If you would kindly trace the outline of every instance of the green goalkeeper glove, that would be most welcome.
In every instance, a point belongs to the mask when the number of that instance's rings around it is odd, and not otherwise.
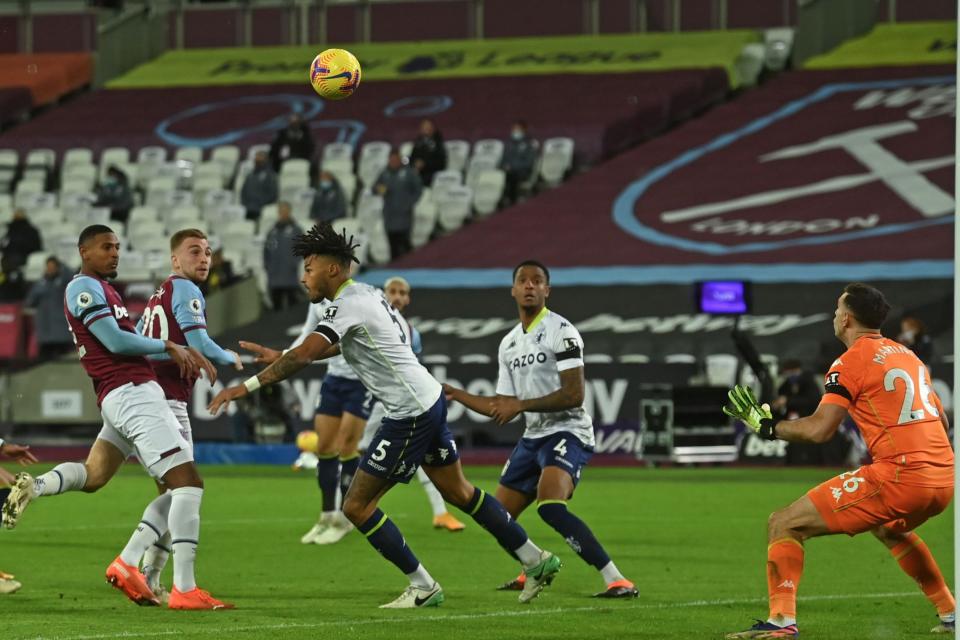
[[[725,414],[741,421],[745,424],[762,438],[768,440],[776,440],[775,430],[776,422],[772,416],[769,405],[765,403],[761,405],[750,388],[742,385],[737,385],[728,392],[729,404],[725,405],[722,409]]]

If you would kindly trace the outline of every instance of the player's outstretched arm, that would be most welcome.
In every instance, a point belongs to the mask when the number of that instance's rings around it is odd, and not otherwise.
[[[455,401],[478,413],[491,417],[493,409],[491,402],[493,398],[471,394],[463,390],[445,383],[442,385],[446,397],[448,401]]]
[[[225,366],[234,366],[239,372],[243,367],[238,354],[233,351],[224,349],[217,344],[209,335],[205,329],[200,328],[186,332],[185,337],[189,346],[202,354],[207,358],[218,364]]]
[[[224,389],[214,398],[208,406],[208,410],[212,415],[216,415],[220,408],[228,405],[231,401],[249,394],[263,386],[275,383],[285,379],[295,374],[315,360],[328,356],[336,345],[332,345],[323,335],[316,333],[310,335],[301,345],[285,352],[259,374],[250,378],[242,384]]]
[[[576,367],[559,372],[561,388],[549,394],[540,397],[522,400],[508,396],[498,396],[492,402],[492,411],[491,416],[501,425],[510,421],[520,412],[532,412],[545,413],[562,411],[580,407],[584,400],[584,393],[585,384],[583,367]]]
[[[822,403],[813,415],[795,420],[782,420],[776,423],[774,430],[775,438],[791,442],[812,443],[816,444],[825,443],[831,440],[837,431],[847,412],[844,408],[834,404]]]

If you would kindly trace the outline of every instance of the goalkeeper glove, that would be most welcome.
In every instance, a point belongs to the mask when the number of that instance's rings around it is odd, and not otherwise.
[[[776,422],[773,418],[768,404],[760,404],[750,388],[742,385],[737,385],[728,392],[729,403],[723,407],[723,411],[726,415],[741,421],[762,438],[768,440],[776,440],[775,432]]]

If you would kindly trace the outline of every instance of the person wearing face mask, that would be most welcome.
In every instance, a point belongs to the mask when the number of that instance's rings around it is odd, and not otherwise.
[[[267,154],[261,151],[255,154],[253,171],[245,179],[241,191],[240,200],[247,212],[247,218],[251,220],[259,220],[262,208],[266,205],[277,201],[279,192],[277,175],[269,164]]]
[[[267,234],[264,245],[264,266],[266,270],[269,292],[274,310],[280,310],[296,304],[300,301],[300,286],[299,261],[292,255],[293,240],[302,234],[302,230],[292,217],[290,203],[280,202],[278,206],[278,218],[276,224]]]
[[[111,219],[125,222],[133,205],[133,196],[125,173],[115,166],[109,166],[104,181],[97,189],[97,199],[94,206],[111,208]]]
[[[517,201],[519,185],[530,178],[536,161],[538,147],[537,142],[528,136],[526,122],[518,119],[512,126],[510,138],[505,142],[503,156],[501,162],[501,168],[505,173],[504,204],[512,204]]]
[[[904,316],[901,321],[901,331],[897,339],[897,341],[911,349],[922,362],[929,368],[933,355],[933,344],[925,325],[920,319],[913,316]]]
[[[420,126],[420,132],[414,143],[410,158],[410,162],[419,173],[424,186],[429,186],[432,182],[433,177],[437,172],[447,169],[447,156],[442,134],[430,119],[424,119]]]
[[[315,194],[311,205],[310,216],[314,222],[330,221],[347,216],[346,201],[342,188],[333,174],[327,171],[321,171]]]
[[[385,229],[389,240],[391,260],[395,260],[411,250],[410,235],[413,217],[413,209],[422,192],[423,186],[415,171],[403,163],[398,152],[392,150],[388,159],[388,164],[374,185],[373,191],[384,198],[383,216]]]
[[[304,159],[312,162],[315,147],[310,129],[300,114],[295,113],[290,115],[287,126],[278,132],[270,147],[270,158],[275,171],[279,171],[283,161],[292,158]]]

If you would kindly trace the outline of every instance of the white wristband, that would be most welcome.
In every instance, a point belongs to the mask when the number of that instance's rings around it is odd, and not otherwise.
[[[5,442],[3,438],[0,438],[0,449],[1,451]]]
[[[261,387],[261,385],[258,376],[252,376],[243,383],[245,388],[247,389],[248,393],[252,393]]]

